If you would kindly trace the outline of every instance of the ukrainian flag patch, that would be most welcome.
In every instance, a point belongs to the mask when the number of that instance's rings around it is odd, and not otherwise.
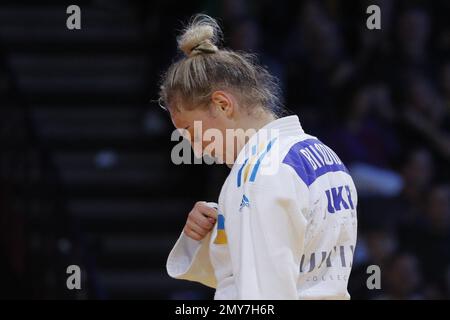
[[[217,229],[217,234],[215,240],[214,239],[214,244],[217,244],[222,245],[227,244],[227,236],[225,230],[225,218],[222,214],[218,214]]]

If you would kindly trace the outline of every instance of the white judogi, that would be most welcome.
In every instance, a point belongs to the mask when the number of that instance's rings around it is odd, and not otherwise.
[[[214,229],[201,241],[195,241],[182,233],[168,257],[167,270],[171,277],[199,282],[216,289],[215,299],[350,299],[347,288],[357,236],[357,219],[356,215],[357,193],[353,182],[345,167],[334,152],[314,137],[304,133],[297,116],[290,116],[273,121],[253,135],[239,155],[221,190],[218,206],[218,220]]]

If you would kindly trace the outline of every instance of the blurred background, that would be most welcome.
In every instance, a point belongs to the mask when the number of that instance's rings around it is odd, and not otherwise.
[[[212,299],[213,290],[189,282],[170,279],[165,272],[166,258],[182,229],[188,212],[197,200],[216,201],[228,169],[222,166],[194,165],[173,165],[170,159],[172,126],[168,115],[156,105],[159,76],[177,55],[175,36],[192,14],[203,12],[218,18],[224,29],[226,46],[232,49],[257,52],[261,60],[281,81],[286,108],[299,116],[305,130],[333,148],[349,168],[359,191],[359,233],[349,290],[353,299],[450,299],[450,19],[450,1],[376,0],[366,1],[326,0],[322,1],[158,0],[152,1],[98,0],[69,2],[59,1],[2,1],[0,5],[0,298],[8,299]],[[82,290],[68,290],[66,268],[74,263],[82,268]],[[68,30],[66,9],[71,3],[81,7],[81,30]],[[371,3],[381,7],[381,30],[368,30],[366,9]],[[366,267],[372,264],[381,266],[381,290],[368,290]]]

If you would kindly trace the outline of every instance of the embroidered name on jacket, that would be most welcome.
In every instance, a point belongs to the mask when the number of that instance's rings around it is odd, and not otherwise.
[[[330,172],[338,172],[340,171],[348,173],[348,170],[339,158],[334,151],[317,139],[306,139],[308,140],[300,141],[293,145],[283,160],[284,163],[292,167],[308,187],[318,178],[323,175]]]

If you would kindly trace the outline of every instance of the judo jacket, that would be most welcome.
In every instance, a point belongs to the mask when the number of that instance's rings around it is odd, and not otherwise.
[[[336,153],[318,139],[304,132],[297,116],[289,116],[275,120],[257,131],[240,152],[222,188],[217,205],[213,203],[208,204],[217,208],[218,216],[214,229],[201,241],[194,240],[182,233],[170,253],[166,265],[168,274],[174,278],[195,281],[216,289],[214,299],[351,299],[347,289],[357,237],[357,192],[349,172]]]

